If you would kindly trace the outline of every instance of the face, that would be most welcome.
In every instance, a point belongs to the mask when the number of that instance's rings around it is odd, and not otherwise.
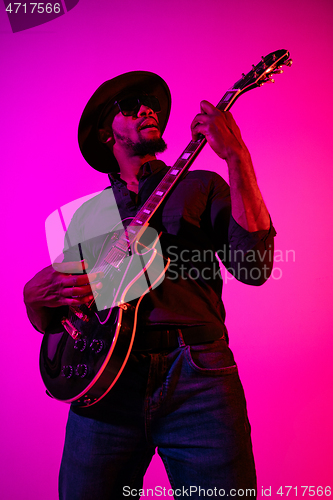
[[[115,116],[112,125],[112,129],[115,135],[126,137],[135,143],[143,139],[160,138],[160,129],[157,114],[147,106],[141,104],[140,108],[136,116],[125,116],[120,112]]]
[[[125,149],[129,155],[143,157],[148,154],[153,155],[158,152],[162,152],[166,149],[166,145],[164,141],[161,137],[161,133],[157,114],[149,107],[141,104],[140,108],[135,116],[124,116],[121,112],[117,113],[113,119],[112,123],[107,125],[111,128],[111,133],[114,140],[113,148],[117,150]]]

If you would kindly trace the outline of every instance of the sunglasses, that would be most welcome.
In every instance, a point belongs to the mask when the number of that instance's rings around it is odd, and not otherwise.
[[[159,101],[155,96],[149,95],[137,95],[139,96],[125,98],[119,101],[115,101],[115,103],[118,107],[121,113],[125,116],[136,116],[141,106],[142,105],[146,106],[153,110],[155,113],[159,113],[161,111],[161,107]]]

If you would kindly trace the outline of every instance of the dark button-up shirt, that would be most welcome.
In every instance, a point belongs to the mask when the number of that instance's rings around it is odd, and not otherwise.
[[[211,331],[224,324],[225,312],[221,298],[223,281],[220,269],[220,261],[238,280],[251,285],[262,285],[270,275],[273,262],[273,238],[276,234],[273,227],[266,231],[248,232],[236,223],[231,214],[230,190],[228,185],[216,172],[196,170],[188,172],[179,182],[151,220],[151,226],[161,233],[160,240],[164,257],[170,257],[170,264],[163,282],[145,296],[139,309],[139,327],[146,325],[160,327],[171,325],[188,327],[200,324],[206,332]],[[106,234],[122,219],[134,217],[165,174],[168,169],[163,162],[156,160],[143,165],[139,185],[138,195],[129,191],[119,175],[110,176],[111,186],[98,195],[82,205],[73,216],[67,235],[67,239],[73,247],[67,251],[66,260],[79,260],[78,252],[73,250],[80,241],[83,250],[83,254],[90,264],[96,261]]]

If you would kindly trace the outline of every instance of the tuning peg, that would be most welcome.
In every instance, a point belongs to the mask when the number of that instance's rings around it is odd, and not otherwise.
[[[267,78],[269,79],[265,80],[265,83],[275,83],[275,80],[272,78]]]
[[[244,74],[246,73],[242,73],[242,78],[244,79],[246,75]]]
[[[255,65],[252,65],[253,75],[255,77],[257,77],[258,76],[257,69]]]
[[[277,69],[278,70],[274,70],[273,73],[274,74],[281,74],[285,71],[281,70]]]
[[[292,59],[288,59],[288,60],[284,62],[285,65],[289,67],[291,66],[293,62]]]
[[[267,68],[267,64],[265,62],[265,58],[266,57],[262,56],[261,59],[263,63],[262,65],[263,69],[266,69]]]

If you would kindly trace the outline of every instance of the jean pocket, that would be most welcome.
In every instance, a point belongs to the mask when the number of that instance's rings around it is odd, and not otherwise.
[[[236,373],[238,369],[232,353],[225,340],[217,340],[217,341],[200,345],[186,346],[186,358],[188,363],[195,371],[212,375],[226,375]]]

